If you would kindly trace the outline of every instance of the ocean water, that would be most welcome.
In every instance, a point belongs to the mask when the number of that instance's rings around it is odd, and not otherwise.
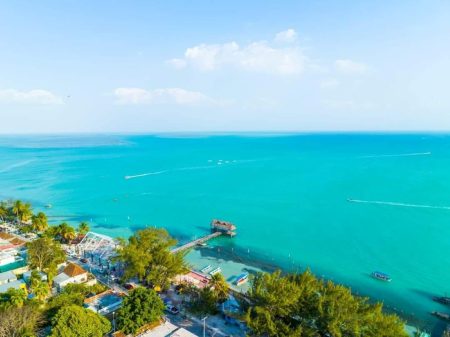
[[[215,248],[193,251],[188,258],[194,263],[218,257],[241,266],[257,260],[256,267],[263,268],[265,263],[282,267],[288,270],[302,270],[307,267],[317,274],[349,286],[356,292],[384,302],[386,306],[401,313],[415,324],[434,328],[438,322],[428,314],[431,310],[449,311],[431,300],[432,296],[450,293],[450,134],[401,134],[397,135],[357,134],[293,134],[187,135],[175,134],[143,136],[110,135],[88,136],[0,136],[0,198],[19,198],[32,202],[36,209],[44,209],[55,223],[66,221],[75,223],[87,219],[95,231],[113,236],[129,236],[134,230],[148,226],[166,227],[181,243],[208,233],[211,219],[216,218],[232,221],[238,226],[238,234],[234,239],[221,238],[212,243]],[[390,284],[372,279],[369,275],[374,269],[388,273],[394,278]],[[45,209],[46,204],[53,204],[52,209]]]

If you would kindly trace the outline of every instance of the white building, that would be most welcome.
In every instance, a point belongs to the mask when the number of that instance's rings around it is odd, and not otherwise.
[[[73,283],[78,283],[76,284],[84,283],[88,281],[88,272],[81,267],[73,263],[69,263],[64,269],[61,273],[56,276],[53,281],[55,286],[60,290],[68,284]]]

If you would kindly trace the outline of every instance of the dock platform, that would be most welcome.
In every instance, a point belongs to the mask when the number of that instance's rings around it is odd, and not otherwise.
[[[206,242],[214,238],[218,237],[222,235],[227,235],[231,237],[236,235],[235,229],[236,231],[236,226],[229,222],[218,220],[213,220],[211,223],[211,231],[212,233],[195,240],[189,242],[181,246],[175,248],[171,250],[172,253],[176,253],[180,251],[186,250]]]

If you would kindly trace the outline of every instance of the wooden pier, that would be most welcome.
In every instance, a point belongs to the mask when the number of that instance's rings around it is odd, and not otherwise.
[[[231,237],[236,236],[236,226],[229,222],[218,220],[212,220],[211,225],[211,234],[202,237],[189,242],[181,246],[175,248],[170,251],[173,253],[189,249],[198,245],[200,245],[214,238],[218,237],[222,235],[227,235]]]
[[[200,244],[204,243],[209,240],[217,237],[223,234],[220,232],[215,232],[208,235],[204,236],[200,238],[189,242],[181,246],[175,248],[170,252],[174,253],[188,249]]]

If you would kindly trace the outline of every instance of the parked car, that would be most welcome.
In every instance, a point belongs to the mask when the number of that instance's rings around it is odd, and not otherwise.
[[[175,315],[179,313],[179,309],[176,307],[172,305],[168,305],[170,304],[166,305],[166,311],[170,313]]]
[[[124,286],[125,289],[130,290],[134,289],[135,287],[133,284],[129,283],[125,283]]]

